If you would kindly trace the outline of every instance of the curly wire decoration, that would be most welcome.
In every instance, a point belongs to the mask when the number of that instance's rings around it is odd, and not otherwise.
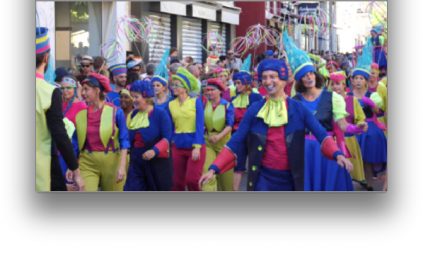
[[[225,42],[224,37],[220,34],[217,32],[209,32],[208,34],[204,34],[203,40],[202,43],[205,43],[205,40],[207,44],[206,48],[203,44],[201,46],[205,51],[209,53],[209,49],[212,44],[215,44],[217,47],[224,46]]]
[[[238,37],[233,40],[232,45],[234,52],[242,56],[249,50],[258,48],[260,45],[264,44],[268,46],[276,46],[279,44],[280,36],[279,32],[273,28],[269,28],[260,24],[256,24],[249,27],[244,37]]]
[[[102,44],[101,47],[101,53],[104,58],[106,58],[106,60],[110,62],[114,62],[118,61],[118,59],[124,56],[124,49],[122,45],[119,40],[117,40],[113,39]]]
[[[303,25],[302,27],[304,31],[305,30],[307,29],[312,31],[314,34],[315,30],[319,32],[324,33],[330,32],[330,27],[331,27],[329,14],[326,11],[319,7],[315,8],[317,9],[306,9],[304,13],[300,15],[299,19],[299,23]],[[309,29],[309,25],[310,27],[312,29]]]

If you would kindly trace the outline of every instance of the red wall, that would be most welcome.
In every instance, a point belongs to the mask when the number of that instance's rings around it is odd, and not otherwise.
[[[236,37],[244,36],[249,26],[251,26],[259,23],[262,25],[266,25],[265,12],[265,4],[264,0],[259,2],[235,2],[235,6],[240,7],[241,11],[239,23],[236,27]],[[255,54],[260,54],[265,52],[266,47],[262,45],[255,52]],[[254,54],[254,50],[251,50],[252,54]]]

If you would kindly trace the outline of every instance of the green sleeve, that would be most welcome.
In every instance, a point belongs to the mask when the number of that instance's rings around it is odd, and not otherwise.
[[[375,103],[377,107],[382,109],[383,107],[383,101],[380,95],[376,92],[375,92],[371,94],[370,99]]]
[[[334,92],[332,92],[332,96],[333,114],[333,119],[336,121],[340,119],[344,118],[348,116],[348,114],[346,111],[346,104],[344,98],[340,95]]]

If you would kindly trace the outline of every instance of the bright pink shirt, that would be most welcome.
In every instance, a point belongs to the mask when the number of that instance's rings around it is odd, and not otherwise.
[[[86,139],[85,148],[90,151],[105,151],[105,148],[101,141],[99,133],[100,121],[101,116],[103,108],[95,112],[94,112],[92,108],[88,108],[87,127],[87,134]]]
[[[76,102],[72,103],[71,108],[66,111],[67,108],[69,104],[68,102],[63,102],[62,108],[63,110],[64,116],[69,119],[69,120],[75,124],[75,118],[78,112],[82,110],[87,108],[87,105],[84,103],[86,102],[78,101],[80,102]]]
[[[268,128],[266,142],[266,148],[264,154],[263,153],[262,166],[268,168],[278,170],[289,170],[289,164],[288,159],[287,148],[285,140],[285,126],[279,127],[272,127]]]

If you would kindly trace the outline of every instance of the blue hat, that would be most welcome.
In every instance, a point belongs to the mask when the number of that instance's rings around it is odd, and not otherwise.
[[[131,92],[135,92],[139,93],[145,98],[149,98],[154,97],[154,90],[151,86],[151,85],[150,81],[146,80],[136,80],[131,84],[130,89]]]
[[[134,59],[130,60],[127,64],[127,67],[129,70],[135,67],[140,65],[142,62],[142,60],[140,59]]]
[[[48,34],[48,28],[44,27],[36,27],[36,54],[41,54],[49,50],[50,48],[50,42]]]
[[[125,63],[118,63],[120,64],[115,64],[109,67],[109,69],[111,72],[113,76],[117,76],[123,74],[127,74],[127,68]]]
[[[376,33],[379,34],[383,32],[383,26],[382,24],[378,24],[374,26],[371,30],[371,31]]]
[[[158,66],[156,67],[153,78],[151,79],[151,83],[158,82],[162,84],[163,86],[167,86],[169,78],[169,76],[167,66],[167,61],[170,53],[170,49],[169,49],[167,50],[166,50],[162,57],[162,58]]]
[[[309,72],[316,72],[314,65],[306,52],[298,48],[295,44],[292,38],[288,35],[287,30],[283,30],[283,39],[284,49],[287,55],[288,60],[296,81],[299,81],[303,77]]]
[[[250,53],[246,58],[241,67],[240,71],[234,74],[233,76],[233,80],[239,80],[245,85],[250,85],[252,82],[252,77],[250,73],[251,64],[251,60],[252,56]]]
[[[362,55],[358,58],[356,66],[353,70],[351,76],[354,77],[358,75],[362,75],[365,79],[369,79],[371,67],[371,65],[373,61],[373,51],[372,42],[370,38],[368,38],[367,41],[366,46],[365,44],[362,51]]]
[[[277,71],[280,79],[286,81],[288,80],[288,69],[286,64],[284,60],[274,59],[263,59],[265,60],[261,61],[258,67],[258,77],[261,82],[262,78],[262,74],[263,72],[268,70]]]

